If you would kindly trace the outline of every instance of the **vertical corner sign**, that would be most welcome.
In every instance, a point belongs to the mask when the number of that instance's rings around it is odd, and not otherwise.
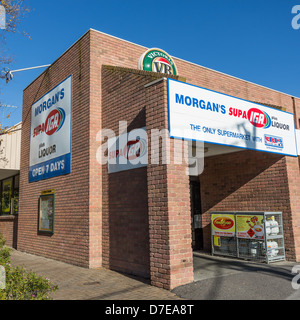
[[[29,176],[29,182],[32,182],[70,173],[71,171],[71,132],[72,110],[72,76],[70,76],[33,104],[31,108],[31,122],[30,145]]]

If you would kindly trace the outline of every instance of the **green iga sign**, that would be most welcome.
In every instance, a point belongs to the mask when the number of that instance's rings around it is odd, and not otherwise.
[[[164,51],[160,49],[153,48],[148,50],[141,56],[139,60],[138,67],[141,71],[142,70],[161,73],[168,74],[177,75],[177,69],[175,63],[171,57],[170,55],[169,55]]]

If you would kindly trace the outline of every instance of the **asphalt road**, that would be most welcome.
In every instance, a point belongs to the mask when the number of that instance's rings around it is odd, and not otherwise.
[[[292,281],[296,275],[292,273],[292,269],[295,265],[299,265],[299,273],[300,269],[300,263],[284,261],[270,264],[260,263],[255,263],[247,261],[220,257],[213,257],[209,255],[201,254],[194,254],[194,274],[195,280],[193,283],[175,288],[173,292],[181,298],[192,300],[300,300],[300,289],[296,290],[292,288]]]

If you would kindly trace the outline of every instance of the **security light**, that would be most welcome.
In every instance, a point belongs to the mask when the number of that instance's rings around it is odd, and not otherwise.
[[[13,75],[11,71],[9,71],[5,74],[6,82],[7,83],[11,80],[13,79]]]
[[[51,65],[49,64],[47,65],[38,66],[34,67],[26,68],[15,70],[10,70],[7,68],[6,68],[2,71],[2,75],[0,75],[0,78],[5,78],[7,83],[13,79],[13,73],[22,71],[35,69],[37,68],[48,67]]]

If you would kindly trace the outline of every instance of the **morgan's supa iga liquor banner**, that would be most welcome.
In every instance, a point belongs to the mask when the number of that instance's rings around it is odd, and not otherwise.
[[[257,150],[293,156],[298,156],[295,131],[294,114],[287,112],[223,94],[168,78],[168,97],[169,127],[170,137],[191,140],[195,140],[247,149]]]
[[[31,122],[30,145],[29,178],[29,182],[36,181],[70,173],[71,171],[71,132],[72,110],[72,76],[71,75],[33,104],[31,108]]]

